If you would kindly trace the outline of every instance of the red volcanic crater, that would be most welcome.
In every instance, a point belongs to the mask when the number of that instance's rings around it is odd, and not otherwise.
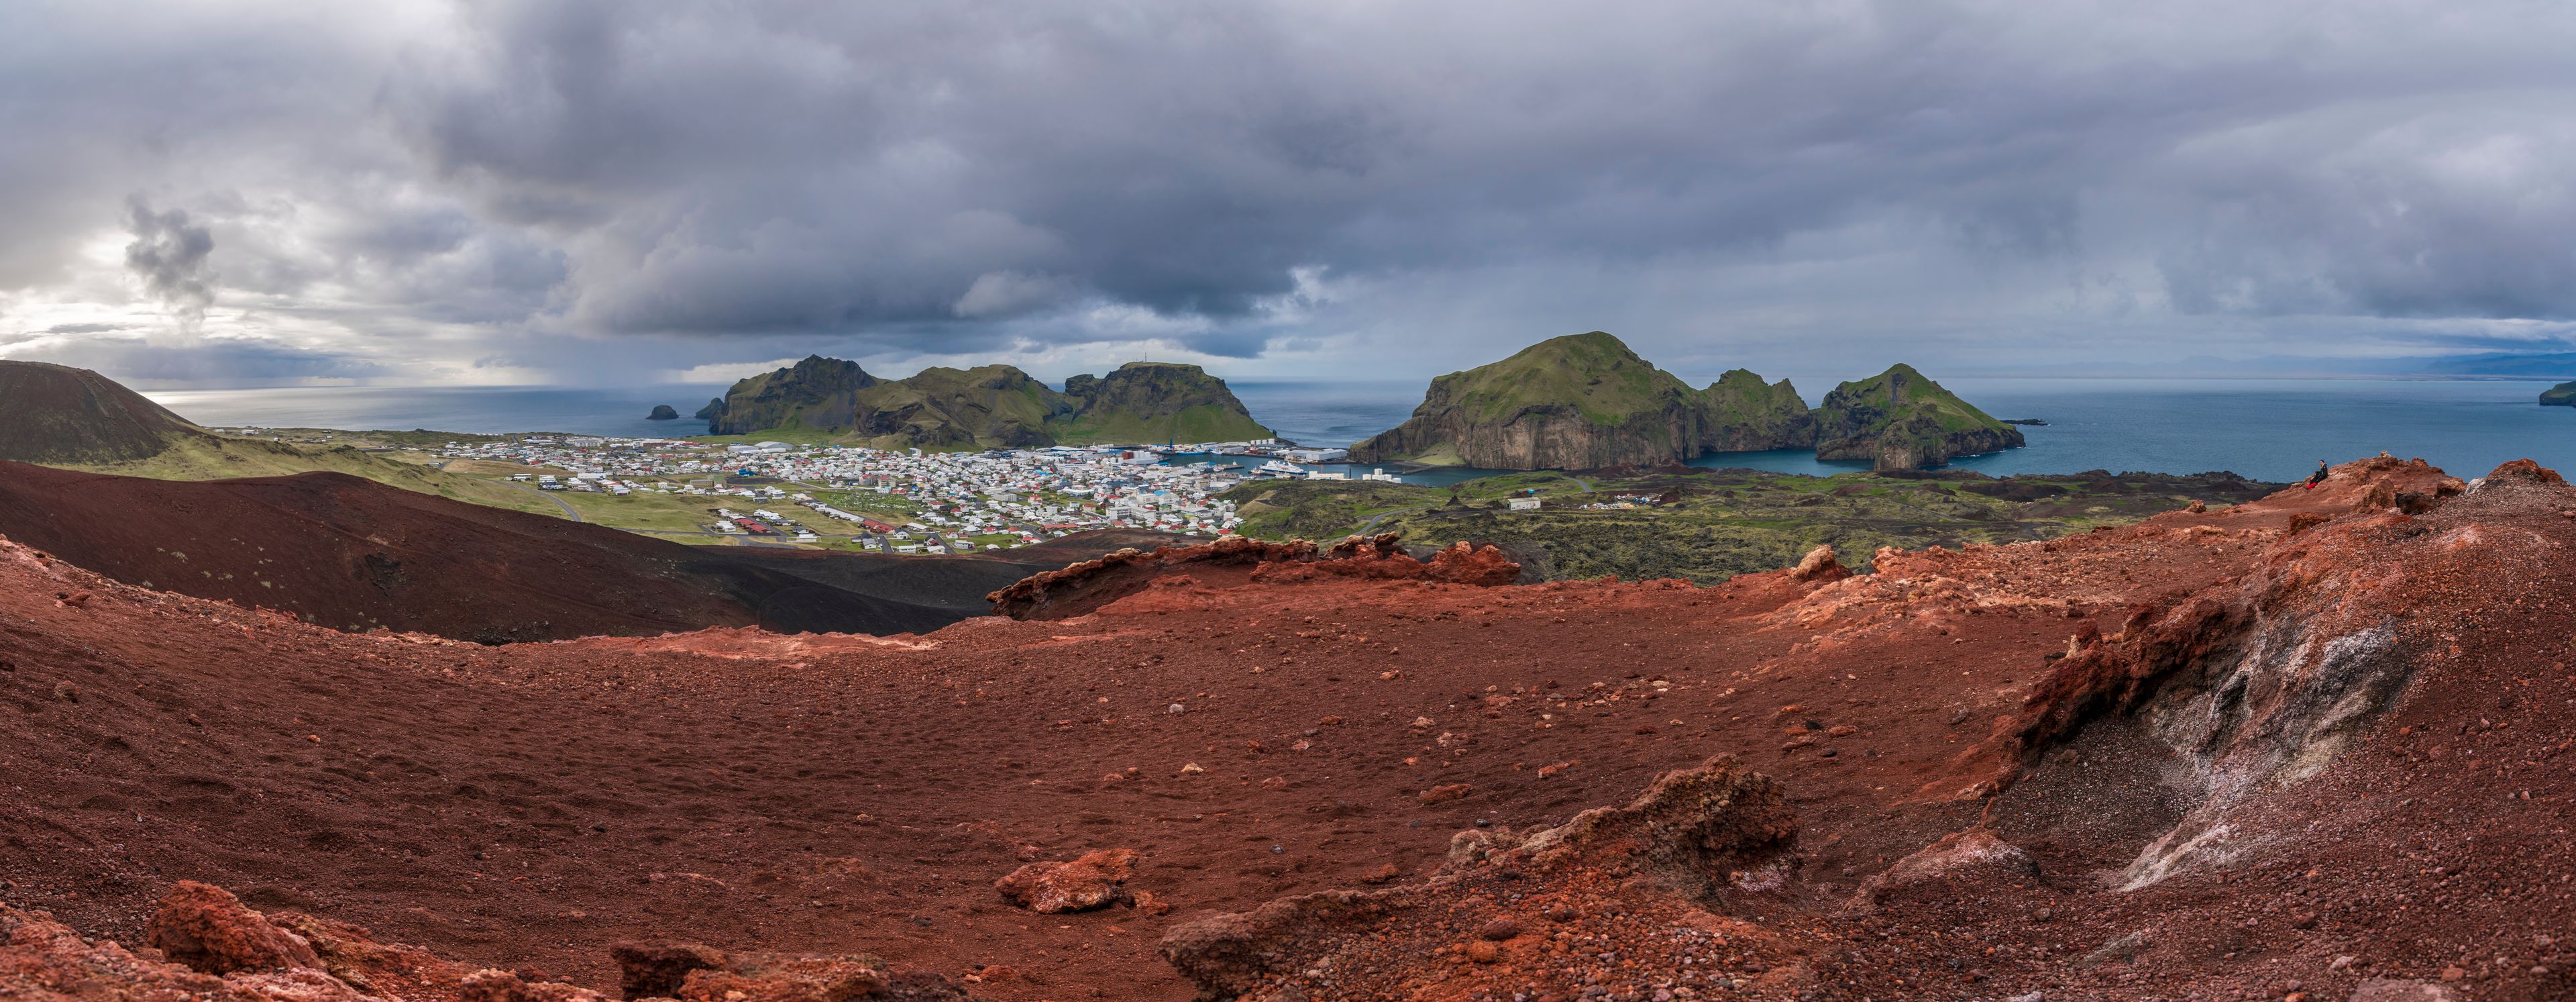
[[[54,546],[0,545],[0,987],[43,999],[166,986],[209,997],[845,999],[1802,999],[2567,998],[2576,953],[2568,756],[2576,744],[2575,490],[2542,469],[2511,465],[2473,483],[2385,457],[2339,466],[2325,487],[2043,542],[1879,554],[1856,576],[1829,555],[1707,589],[1673,581],[1516,584],[1475,550],[1426,561],[1360,540],[1338,551],[1171,550],[1118,556],[996,597],[1026,619],[980,616],[916,637],[785,635],[750,628],[486,647],[418,635],[358,635],[104,577]]]

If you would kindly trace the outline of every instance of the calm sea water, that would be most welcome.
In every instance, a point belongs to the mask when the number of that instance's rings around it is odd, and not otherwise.
[[[2044,418],[2046,427],[2024,427],[2028,447],[1957,461],[1954,466],[1992,474],[2077,472],[2092,469],[2186,473],[2223,470],[2277,482],[2304,476],[2319,458],[2339,462],[2383,451],[2427,460],[2463,476],[2477,476],[2506,460],[2529,457],[2556,469],[2576,471],[2576,409],[2537,406],[2535,399],[2549,383],[2510,381],[1961,379],[1943,384],[1999,418]],[[664,385],[635,390],[572,390],[516,388],[325,388],[159,392],[148,395],[192,420],[211,425],[441,430],[486,433],[538,430],[621,436],[677,436],[703,432],[704,425],[685,416],[722,391],[722,386]],[[1316,383],[1238,382],[1232,386],[1254,416],[1295,442],[1345,445],[1401,423],[1420,400],[1423,383],[1417,380]],[[1866,468],[1864,463],[1819,463],[1808,451],[1786,451],[1705,456],[1694,465],[1823,474]],[[671,403],[684,417],[656,423],[643,417],[657,403]],[[1411,481],[1443,485],[1475,471],[1438,471]]]
[[[147,392],[146,396],[200,425],[326,428],[349,430],[431,430],[488,434],[547,431],[622,437],[679,437],[706,433],[706,422],[688,416],[725,391],[726,385],[664,384],[637,390],[560,389],[519,387],[345,387]],[[656,404],[669,404],[682,415],[678,420],[653,421],[646,418]]]
[[[2386,451],[2402,458],[2419,457],[2462,476],[2479,476],[2506,460],[2527,457],[2561,471],[2576,472],[2576,408],[2542,407],[2535,402],[2548,381],[1958,379],[1942,384],[1997,418],[2047,420],[2047,426],[2023,426],[2026,447],[1956,460],[1951,466],[1993,475],[2077,472],[2094,469],[2175,473],[2230,471],[2256,479],[2283,481],[2305,477],[2320,458],[2337,463]],[[1420,398],[1421,384],[1348,384],[1310,399],[1297,395],[1293,384],[1248,384],[1237,391],[1254,415],[1292,439],[1340,444],[1402,422]],[[1868,463],[1820,463],[1809,450],[1711,454],[1691,464],[1821,475],[1868,469]],[[1813,405],[1829,381],[1798,379]]]

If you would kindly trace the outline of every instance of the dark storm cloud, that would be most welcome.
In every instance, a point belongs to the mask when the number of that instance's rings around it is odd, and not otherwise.
[[[155,211],[138,195],[129,200],[127,226],[134,239],[124,247],[124,263],[141,279],[144,289],[189,322],[200,320],[213,301],[208,260],[215,246],[211,232],[203,226],[191,223],[185,210]]]
[[[1892,347],[1963,358],[2021,351],[2164,352],[2180,337],[2200,351],[2351,351],[2354,329],[2417,347],[2562,336],[2576,305],[2576,11],[2553,5],[2372,0],[2335,4],[1866,2],[1633,4],[978,2],[926,5],[475,0],[319,18],[258,8],[160,20],[0,13],[0,100],[28,128],[0,138],[0,203],[32,221],[0,240],[0,287],[44,288],[120,189],[154,194],[131,214],[143,285],[172,302],[243,301],[456,358],[576,358],[587,338],[622,336],[681,365],[817,342],[856,352],[947,354],[1152,338],[1237,358],[1295,344],[1447,356],[1603,325],[1673,353]],[[79,70],[109,60],[143,79],[102,79]]]

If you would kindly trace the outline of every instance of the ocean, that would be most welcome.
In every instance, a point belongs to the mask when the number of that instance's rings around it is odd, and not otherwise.
[[[1998,418],[2039,418],[2049,424],[2023,428],[2028,447],[1958,460],[1951,465],[1993,475],[2107,470],[2191,473],[2222,470],[2279,482],[2305,476],[2320,458],[2336,463],[2385,451],[2400,457],[2420,457],[2461,476],[2476,476],[2509,459],[2530,458],[2559,470],[2576,470],[2576,408],[2540,407],[2534,401],[2550,383],[2537,381],[2234,380],[1957,378],[1942,384]],[[703,432],[703,424],[686,417],[724,387],[672,384],[629,390],[493,388],[313,388],[152,392],[147,395],[200,424],[476,432],[549,431],[615,436],[678,436]],[[1231,385],[1254,417],[1300,443],[1341,446],[1395,426],[1421,401],[1422,381],[1242,382]],[[1820,463],[1808,451],[1783,451],[1704,456],[1693,465],[1822,474],[1867,468],[1860,463]],[[647,421],[644,415],[661,402],[683,413],[679,421]],[[1445,484],[1473,471],[1442,471],[1413,481]],[[1814,404],[1816,385],[1800,381]]]
[[[490,434],[518,432],[557,432],[620,437],[680,437],[706,433],[706,422],[688,417],[712,399],[723,395],[728,385],[661,384],[636,390],[517,387],[309,387],[270,389],[146,391],[145,395],[191,421],[207,427],[261,426],[371,430],[430,430]],[[646,418],[656,404],[670,404],[681,416],[678,420],[653,421]]]

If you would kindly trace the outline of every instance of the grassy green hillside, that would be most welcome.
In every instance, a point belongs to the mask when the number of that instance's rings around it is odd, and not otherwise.
[[[1709,401],[1710,413],[1719,422],[1730,425],[1758,425],[1804,415],[1808,409],[1788,380],[1766,384],[1759,375],[1741,368],[1727,371],[1705,391]]]
[[[1919,417],[1931,419],[1944,433],[1977,430],[2008,431],[2008,427],[1923,375],[1909,365],[1899,363],[1868,379],[1841,383],[1828,396],[1825,409],[1872,410],[1886,414],[1885,421]]]
[[[718,421],[739,424],[755,415],[762,421],[737,434],[700,438],[712,442],[777,440],[803,444],[849,444],[891,449],[970,450],[1074,444],[1230,441],[1271,437],[1272,433],[1253,420],[1223,382],[1197,366],[1178,363],[1129,363],[1105,377],[1077,376],[1061,394],[1011,365],[990,365],[965,370],[935,366],[901,380],[877,381],[845,362],[811,357],[792,368],[743,380],[730,391]]]
[[[170,480],[204,480],[291,475],[319,471],[343,473],[404,489],[502,508],[560,515],[562,510],[535,493],[485,479],[441,472],[428,466],[396,460],[347,446],[309,447],[280,442],[204,434],[175,436],[169,449],[148,459],[102,464],[47,464],[102,473]]]
[[[1187,443],[1241,441],[1270,437],[1272,433],[1245,414],[1217,404],[1199,404],[1159,417],[1127,413],[1076,415],[1050,425],[1049,430],[1059,444],[1080,445],[1109,443],[1126,444]]]
[[[1670,395],[1690,393],[1688,385],[1642,359],[1612,334],[1596,331],[1542,341],[1498,362],[1438,378],[1430,398],[1447,400],[1474,423],[1500,423],[1529,407],[1562,404],[1575,406],[1586,420],[1602,424],[1618,424],[1635,415],[1662,412]]]
[[[1040,446],[1048,444],[1045,427],[1049,420],[1072,409],[1062,396],[1013,366],[993,365],[965,370],[934,366],[903,380],[887,381],[856,393],[856,428],[850,440],[877,448],[979,448]]]

